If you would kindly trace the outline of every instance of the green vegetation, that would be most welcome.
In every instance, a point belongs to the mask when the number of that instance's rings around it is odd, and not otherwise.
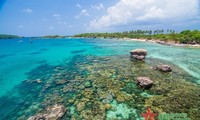
[[[200,44],[200,31],[196,30],[190,31],[192,30],[185,30],[179,33],[177,33],[173,30],[166,30],[168,31],[160,30],[138,30],[134,31],[119,32],[111,33],[85,33],[76,35],[73,37],[77,37],[100,38],[134,38],[139,39],[156,40],[167,41],[167,42],[171,41],[176,43],[191,44],[196,44],[196,43]]]
[[[50,35],[46,36],[41,37],[43,38],[65,38],[66,36],[53,35]]]
[[[0,35],[0,39],[8,39],[21,38],[19,36],[13,35],[1,34]]]

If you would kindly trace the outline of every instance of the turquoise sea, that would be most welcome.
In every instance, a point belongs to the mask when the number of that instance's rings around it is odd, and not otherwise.
[[[23,39],[0,40],[0,120],[23,120],[42,112],[49,106],[56,104],[63,104],[66,108],[65,114],[61,119],[97,119],[93,116],[101,116],[98,119],[141,119],[140,114],[144,112],[149,105],[155,112],[176,112],[180,113],[185,112],[192,118],[196,119],[199,115],[199,98],[194,98],[183,100],[185,96],[195,96],[199,97],[199,93],[192,93],[200,88],[200,48],[191,48],[170,46],[166,46],[148,42],[113,39],[95,39],[77,38],[55,39],[32,39],[32,44],[27,37]],[[146,76],[151,78],[156,84],[151,90],[143,90],[137,87],[134,79],[138,76]],[[129,52],[137,48],[143,48],[147,50],[148,54],[144,63],[129,60]],[[150,68],[162,63],[172,65],[173,73],[165,74]],[[175,108],[171,107],[169,104],[174,104],[171,96],[176,97],[181,105]],[[150,102],[156,99],[160,99],[157,103]],[[180,95],[184,90],[185,92],[179,101]],[[99,106],[104,106],[99,111]],[[98,112],[87,112],[96,110]],[[108,96],[112,96],[108,101]],[[167,106],[162,107],[163,103]],[[83,102],[82,106],[78,104]],[[98,106],[94,109],[92,106]],[[180,85],[178,87],[172,85]],[[109,91],[108,94],[104,92]],[[172,100],[170,103],[166,102]],[[163,100],[159,98],[160,96]],[[186,103],[190,101],[191,103]]]

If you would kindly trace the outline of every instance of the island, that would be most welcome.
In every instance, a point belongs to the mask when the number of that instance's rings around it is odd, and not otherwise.
[[[74,35],[74,37],[78,37],[95,38],[115,38],[122,39],[120,38],[136,39],[143,40],[156,41],[157,43],[164,44],[200,44],[200,31],[198,30],[186,30],[179,32],[175,32],[175,30],[133,30],[131,31],[120,32],[108,33],[85,33]]]
[[[8,39],[21,38],[20,36],[14,35],[2,34],[0,34],[0,39]]]

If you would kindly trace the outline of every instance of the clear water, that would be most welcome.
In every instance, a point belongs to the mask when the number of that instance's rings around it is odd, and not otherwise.
[[[4,110],[0,110],[0,115],[3,114],[6,110],[14,108],[17,109],[18,103],[14,104],[9,103],[13,101],[9,101],[5,102],[5,97],[18,96],[19,92],[17,86],[23,84],[23,81],[31,79],[29,73],[33,70],[39,66],[43,65],[47,65],[54,66],[69,62],[73,59],[74,56],[79,55],[104,56],[109,56],[128,55],[131,50],[137,48],[143,48],[148,50],[148,58],[156,58],[166,60],[171,62],[183,69],[195,78],[196,83],[200,83],[200,49],[196,48],[186,48],[170,46],[165,46],[153,43],[142,42],[136,41],[131,41],[112,39],[86,39],[71,38],[67,39],[36,39],[32,41],[34,42],[30,44],[29,39],[2,40],[0,42],[0,83],[1,87],[0,92],[1,100],[0,107],[3,106]],[[24,91],[25,90],[28,89],[28,86],[24,86]],[[35,107],[37,108],[38,104],[34,103]],[[23,89],[22,85],[19,89]],[[24,42],[17,42],[21,40]],[[37,79],[37,75],[35,79]]]

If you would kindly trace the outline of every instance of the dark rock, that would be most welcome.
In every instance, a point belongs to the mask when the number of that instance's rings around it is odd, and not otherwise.
[[[141,88],[146,89],[150,89],[152,87],[153,83],[153,82],[150,78],[146,77],[139,77],[135,80],[137,80],[137,86],[138,84]]]
[[[131,56],[131,58],[134,58],[138,60],[144,60],[146,55],[147,55],[147,50],[143,49],[137,49],[133,50],[130,52]]]
[[[172,70],[170,66],[168,65],[159,65],[161,66],[157,66],[155,69],[159,70],[163,72],[171,72]]]

